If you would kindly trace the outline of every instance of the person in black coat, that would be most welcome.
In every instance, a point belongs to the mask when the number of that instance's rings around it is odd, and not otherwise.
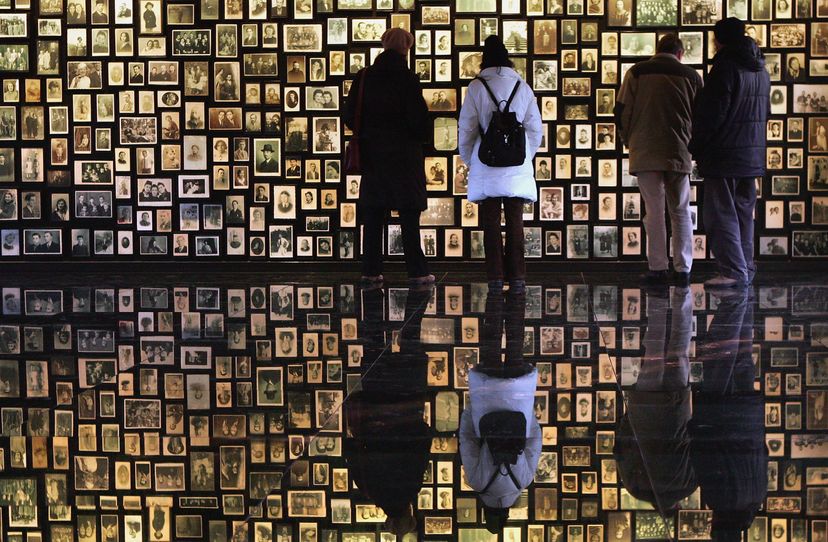
[[[720,275],[707,282],[707,287],[734,287],[752,282],[755,271],[754,260],[754,228],[753,217],[756,200],[755,178],[763,176],[766,169],[766,125],[770,107],[769,98],[770,81],[763,55],[754,41],[745,35],[745,23],[731,16],[716,23],[714,30],[717,53],[713,60],[713,66],[705,81],[704,88],[698,93],[694,109],[692,136],[689,148],[697,162],[699,173],[704,179],[703,221]]]
[[[344,440],[343,449],[351,477],[362,495],[373,502],[384,511],[387,517],[385,527],[400,537],[415,530],[418,523],[414,506],[423,483],[423,476],[428,463],[433,430],[424,422],[424,405],[427,399],[427,356],[420,340],[421,322],[433,288],[410,289],[405,302],[405,323],[399,334],[399,352],[393,352],[389,345],[393,331],[382,317],[386,300],[381,289],[363,290],[363,311],[362,334],[363,348],[361,389],[349,396],[344,406],[350,437]]]
[[[702,384],[693,397],[693,416],[689,425],[691,440],[691,459],[701,490],[701,503],[713,511],[711,538],[717,542],[739,542],[765,501],[768,483],[767,473],[768,453],[766,445],[764,396],[754,390],[756,371],[753,361],[753,302],[749,289],[721,293],[719,304],[706,334],[698,338],[697,355],[703,366]]]
[[[420,243],[419,216],[427,207],[423,145],[429,138],[430,127],[427,107],[418,78],[407,66],[406,59],[414,38],[409,32],[394,27],[383,34],[382,42],[385,49],[370,67],[360,71],[350,91],[345,110],[344,122],[352,129],[356,126],[358,102],[362,101],[359,132],[362,173],[359,201],[360,214],[364,228],[363,235],[363,280],[367,282],[382,282],[382,234],[390,209],[399,211],[402,230],[403,244],[409,278],[416,283],[432,283],[435,277],[429,274],[427,264]]]

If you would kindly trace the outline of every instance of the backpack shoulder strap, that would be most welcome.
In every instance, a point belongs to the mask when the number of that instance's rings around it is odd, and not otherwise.
[[[516,477],[512,471],[511,466],[507,464],[504,464],[508,474],[516,488],[520,490],[521,488],[520,484]]]
[[[515,84],[515,85],[507,101],[505,106],[504,111],[505,112],[509,111],[510,106],[519,88],[520,88],[521,82],[519,79]]]
[[[475,77],[475,79],[480,81],[483,85],[487,91],[492,100],[495,104],[498,110],[500,110],[500,104],[501,100],[498,100],[485,79],[481,77]]]
[[[520,490],[521,488],[520,484],[516,477],[512,471],[511,466],[505,463],[501,463],[503,464],[498,465],[496,470],[492,474],[488,482],[484,488],[478,493],[485,494],[494,483],[500,476],[508,475],[517,489]],[[507,472],[502,472],[501,467]]]
[[[488,482],[484,488],[480,491],[478,492],[481,494],[485,494],[501,474],[500,472],[499,465],[498,467],[492,474]]]

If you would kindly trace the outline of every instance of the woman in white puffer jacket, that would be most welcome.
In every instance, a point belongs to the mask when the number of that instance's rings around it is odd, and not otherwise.
[[[509,108],[524,126],[526,134],[526,157],[523,165],[507,167],[490,167],[479,161],[478,152],[481,141],[481,129],[486,130],[496,106],[482,82],[474,80],[470,83],[461,109],[459,127],[459,151],[464,162],[469,166],[468,187],[468,199],[480,204],[489,287],[493,290],[502,289],[504,280],[508,281],[512,290],[518,292],[525,289],[524,239],[522,214],[524,202],[537,202],[537,192],[534,175],[533,158],[541,143],[542,133],[541,118],[534,93],[513,68],[506,49],[499,37],[490,35],[485,41],[479,78],[485,79],[492,91],[499,100],[508,100],[516,83],[521,82]],[[501,207],[505,210],[506,224],[505,254],[500,227]]]

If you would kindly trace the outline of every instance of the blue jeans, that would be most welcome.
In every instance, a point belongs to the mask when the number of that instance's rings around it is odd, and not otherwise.
[[[703,221],[709,244],[718,265],[719,273],[723,276],[734,279],[746,284],[752,281],[756,271],[754,260],[754,211],[756,203],[756,187],[754,178],[734,178],[705,178],[703,187],[704,191]]]

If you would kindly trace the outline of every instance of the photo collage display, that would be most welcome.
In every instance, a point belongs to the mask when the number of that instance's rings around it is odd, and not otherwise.
[[[712,25],[724,15],[748,20],[747,32],[763,47],[772,81],[766,177],[760,180],[756,257],[770,259],[828,257],[828,15],[823,3],[804,0],[475,0],[417,2],[411,0],[3,0],[0,7],[0,260],[206,260],[357,260],[362,252],[358,200],[360,177],[343,172],[343,155],[350,135],[340,116],[355,74],[381,52],[380,36],[389,27],[403,27],[416,36],[409,64],[418,75],[432,116],[433,136],[426,149],[428,208],[422,215],[422,244],[427,257],[443,260],[482,259],[483,246],[477,206],[467,200],[468,169],[457,153],[457,121],[466,86],[479,72],[483,39],[494,33],[502,37],[518,71],[535,90],[543,121],[543,144],[534,162],[539,202],[524,206],[526,254],[531,260],[643,260],[646,242],[641,220],[644,209],[612,116],[616,94],[629,66],[654,54],[659,35],[677,30],[685,46],[684,62],[705,74],[713,58]],[[703,185],[695,176],[691,187],[695,259],[710,257],[699,207]],[[403,254],[399,223],[391,221],[384,248],[392,258]]]

